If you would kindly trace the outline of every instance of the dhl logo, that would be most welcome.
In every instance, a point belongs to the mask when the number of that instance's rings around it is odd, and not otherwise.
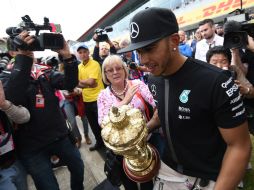
[[[221,1],[218,1],[204,8],[199,8],[195,10],[195,9],[190,12],[188,12],[183,15],[181,15],[177,16],[177,20],[180,27],[181,27],[196,23],[204,19],[209,18],[214,18],[223,15],[228,14],[228,13],[233,11],[236,9],[241,7],[241,1],[239,0],[225,0]],[[243,0],[242,2],[243,8],[248,8],[254,6],[254,0]]]

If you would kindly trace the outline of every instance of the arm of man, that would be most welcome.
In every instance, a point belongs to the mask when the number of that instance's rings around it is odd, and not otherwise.
[[[50,80],[49,80],[52,86],[57,89],[62,89],[66,90],[71,91],[77,86],[78,82],[78,62],[75,56],[71,54],[70,50],[66,41],[64,41],[64,45],[63,49],[59,50],[56,51],[62,59],[64,64],[64,74],[59,72],[53,71],[50,74]]]
[[[247,74],[248,70],[242,62],[241,59],[239,49],[233,48],[235,49],[231,49],[232,59],[231,63],[232,65],[236,65],[243,73],[245,75]]]
[[[15,58],[15,63],[10,75],[7,83],[5,87],[5,92],[6,98],[14,104],[17,105],[24,105],[26,104],[26,100],[25,96],[26,94],[26,90],[28,89],[31,71],[34,55],[32,51],[19,49]],[[22,31],[18,36],[15,37],[17,38],[21,41],[28,45],[30,44],[34,41],[33,37],[28,34],[30,33],[26,31]],[[18,96],[17,94],[18,91]]]
[[[115,47],[109,38],[107,41],[108,45],[109,43],[110,49],[110,53],[112,54],[116,54],[117,52],[116,48]]]
[[[99,54],[99,42],[97,40],[97,34],[94,34],[93,39],[96,43],[95,48],[94,46],[93,56],[92,54],[93,59],[100,63],[102,61]]]
[[[96,79],[91,78],[87,78],[89,79],[79,80],[79,82],[78,87],[83,88],[93,88],[97,86],[97,84]]]
[[[7,109],[2,109],[2,111],[4,111],[10,120],[16,123],[17,124],[22,124],[28,122],[30,119],[30,114],[27,108],[26,108],[22,106],[16,106],[14,105],[10,102],[6,100],[8,102],[9,106]]]
[[[147,124],[148,132],[149,133],[156,129],[160,127],[160,120],[158,114],[158,110],[156,109],[155,108],[153,116]]]
[[[251,51],[254,52],[254,39],[250,36],[248,34],[248,44],[247,48]]]
[[[214,190],[231,190],[236,188],[240,181],[243,178],[246,168],[248,162],[250,157],[251,147],[250,137],[248,131],[248,126],[247,122],[245,122],[237,127],[228,129],[225,129],[219,128],[219,130],[221,134],[227,145],[227,147],[223,160],[222,166],[218,177],[215,186]]]
[[[28,110],[24,107],[20,106],[16,106],[14,105],[9,101],[5,99],[5,95],[2,84],[0,81],[0,109],[5,112],[8,117],[14,122],[18,124],[21,124],[29,121],[30,117],[30,114]]]

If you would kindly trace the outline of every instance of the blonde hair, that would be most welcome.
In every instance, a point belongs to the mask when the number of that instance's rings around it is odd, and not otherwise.
[[[126,65],[123,61],[121,57],[118,55],[111,55],[107,56],[103,62],[102,67],[102,77],[103,81],[106,85],[110,85],[111,84],[109,80],[108,82],[107,76],[106,78],[105,67],[107,67],[109,65],[113,64],[111,63],[116,63],[122,66],[123,66],[125,73],[125,79],[129,78],[128,77],[128,73],[129,73],[128,69]]]

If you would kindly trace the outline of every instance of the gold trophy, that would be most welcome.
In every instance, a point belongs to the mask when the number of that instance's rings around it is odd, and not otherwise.
[[[156,149],[152,146],[147,143],[148,130],[147,129],[145,119],[143,115],[140,110],[127,105],[124,105],[119,108],[115,107],[111,107],[109,114],[103,119],[101,135],[106,146],[110,149],[116,154],[124,156],[123,163],[123,167],[126,174],[130,179],[136,182],[146,182],[150,180],[157,174],[160,167],[160,160],[159,155]]]

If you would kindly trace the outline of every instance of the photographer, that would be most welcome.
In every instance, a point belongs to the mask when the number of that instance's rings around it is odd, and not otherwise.
[[[233,20],[229,20],[224,25],[224,47],[231,48],[232,53],[234,62],[243,72],[246,76],[247,80],[252,84],[248,88],[247,92],[245,95],[244,103],[246,108],[249,127],[250,132],[254,135],[254,91],[253,87],[254,81],[254,67],[253,36],[254,36],[252,28],[253,28],[253,23],[251,24],[244,20],[242,22],[238,22]],[[240,89],[242,87],[240,84]]]
[[[96,44],[94,48],[93,55],[93,59],[100,63],[101,66],[103,62],[106,57],[110,54],[116,54],[116,49],[114,45],[108,37],[108,35],[106,41],[105,39],[106,44],[100,45],[100,41],[98,39],[98,35],[96,32],[93,37],[93,39],[96,43]],[[110,48],[108,50],[108,44]],[[103,34],[106,35],[108,34]]]
[[[23,45],[17,47],[17,55],[15,58],[15,63],[8,80],[6,84],[6,97],[15,104],[22,105],[28,109],[31,115],[30,122],[21,125],[19,129],[16,133],[17,149],[18,156],[27,171],[33,178],[35,185],[38,190],[53,189],[59,189],[59,187],[51,167],[50,156],[57,155],[67,166],[70,172],[71,178],[71,190],[79,190],[83,189],[84,165],[78,150],[68,137],[68,131],[65,120],[58,104],[58,100],[55,95],[55,90],[58,89],[72,90],[78,83],[78,74],[77,61],[75,56],[71,55],[66,42],[64,40],[64,46],[61,50],[56,50],[62,58],[65,66],[64,74],[51,70],[44,71],[42,70],[36,70],[36,65],[32,65],[34,57],[33,52],[29,50],[35,39],[28,31],[23,31],[13,39]],[[24,93],[20,93],[23,89],[27,89]]]

